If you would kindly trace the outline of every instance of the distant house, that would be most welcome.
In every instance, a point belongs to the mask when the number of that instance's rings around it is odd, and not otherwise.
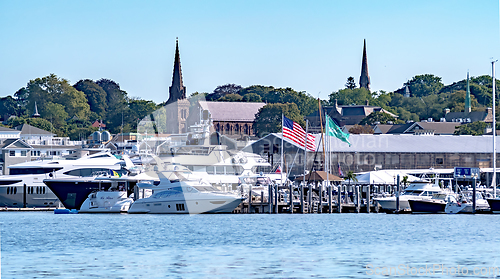
[[[444,118],[446,119],[446,122],[448,122],[465,123],[463,124],[479,121],[488,123],[492,124],[493,120],[492,108],[487,108],[483,111],[460,112],[452,112],[448,109],[445,110],[445,114]]]
[[[0,149],[1,153],[0,156],[0,169],[1,173],[5,175],[9,173],[7,167],[14,164],[31,161],[31,153],[32,147],[21,139],[5,139],[0,145]]]
[[[21,132],[17,130],[4,127],[0,127],[0,142],[2,139],[15,138],[19,138]]]

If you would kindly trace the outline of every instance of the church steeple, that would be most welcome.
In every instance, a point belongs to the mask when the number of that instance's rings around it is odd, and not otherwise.
[[[167,104],[169,104],[177,101],[181,99],[186,99],[186,88],[183,84],[179,50],[178,43],[178,38],[176,38],[176,47],[174,63],[173,75],[172,80],[172,84],[169,89],[169,98],[167,102]]]
[[[36,118],[40,117],[40,114],[38,112],[36,102],[35,100],[34,107],[34,112],[32,116],[32,118]]]
[[[360,84],[360,88],[365,88],[369,90],[370,90],[370,80],[368,72],[368,67],[366,51],[366,38],[364,41],[363,53],[362,64],[361,74],[359,84]]]
[[[465,110],[463,110],[467,113],[470,113],[471,111],[471,99],[470,95],[469,80],[469,72],[467,72],[467,84],[466,91],[465,106]]]

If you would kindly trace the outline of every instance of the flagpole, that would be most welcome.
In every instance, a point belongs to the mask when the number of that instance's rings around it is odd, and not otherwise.
[[[328,132],[327,134],[328,126],[326,122],[327,120],[327,114],[325,111],[325,139],[327,146],[326,151],[327,149],[327,153],[329,153],[329,148],[330,142]],[[327,169],[327,188],[329,185],[329,166]],[[326,157],[328,162],[327,165],[328,167],[330,163],[330,158],[329,154]]]
[[[281,174],[280,172],[281,178],[281,182],[283,186],[283,173],[284,169],[283,162],[284,157],[283,153],[284,147],[284,130],[283,132],[284,126],[284,115],[282,112],[282,129],[281,146]]]
[[[307,150],[308,130],[308,120],[306,120],[306,142],[304,152],[304,170],[303,183],[305,187],[305,185],[306,168],[307,160]]]

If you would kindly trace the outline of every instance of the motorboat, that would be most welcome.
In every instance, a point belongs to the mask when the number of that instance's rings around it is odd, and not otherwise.
[[[426,199],[417,200],[411,199],[408,200],[412,213],[426,213],[430,214],[439,213],[445,213],[445,209],[447,202],[447,196],[455,194],[447,193],[438,193],[433,195],[431,199],[428,200]]]
[[[127,196],[127,191],[120,191],[117,189],[110,189],[110,191],[100,191],[91,193],[88,197],[83,203],[80,208],[79,213],[126,213],[131,205],[134,201],[133,198]]]
[[[438,194],[447,193],[442,189],[441,189],[437,183],[433,183],[427,179],[422,179],[411,182],[410,184],[399,197],[399,211],[411,211],[409,200],[431,200],[434,194]],[[396,196],[392,196],[388,197],[383,197],[374,199],[381,207],[382,211],[389,212],[393,212],[397,210],[396,200]]]
[[[39,160],[9,166],[9,175],[0,176],[0,206],[5,207],[55,207],[60,206],[60,200],[53,191],[44,184],[43,180],[48,179],[57,179],[71,177],[90,177],[100,173],[112,171],[119,173],[125,172],[122,168],[122,160],[117,158],[109,152],[99,152],[76,159]]]
[[[474,210],[473,206],[473,202],[472,198],[473,196],[472,191],[465,191],[460,194],[458,198],[451,196],[447,198],[447,203],[445,207],[445,213],[451,214],[462,213],[466,213],[485,212],[490,210],[490,207],[486,199],[484,199],[483,195],[480,191],[476,192],[476,206]]]
[[[129,208],[128,213],[152,213],[175,214],[225,213],[231,213],[243,200],[242,196],[235,194],[221,191],[215,188],[209,183],[202,178],[196,176],[188,169],[179,165],[169,165],[167,170],[162,170],[157,172],[160,182],[156,185],[150,182],[140,182],[136,184],[139,189],[150,189],[153,191],[152,195],[146,198],[138,199]]]

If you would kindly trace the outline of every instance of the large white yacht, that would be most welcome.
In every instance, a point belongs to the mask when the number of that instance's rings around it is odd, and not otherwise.
[[[436,194],[444,193],[444,190],[440,188],[437,183],[433,183],[427,179],[422,179],[411,182],[410,184],[399,197],[399,209],[402,211],[412,211],[408,200],[428,200],[432,199],[433,195]],[[391,196],[387,197],[378,198],[374,199],[381,207],[383,211],[388,212],[392,212],[396,210],[396,196]]]
[[[225,213],[230,213],[242,202],[243,198],[235,194],[222,192],[216,189],[210,184],[201,178],[194,175],[186,168],[179,165],[168,165],[166,170],[158,171],[157,174],[160,180],[159,184],[148,182],[142,182],[137,184],[138,189],[150,189],[154,192],[149,197],[136,200],[129,208],[128,213],[152,213],[175,214]]]
[[[107,152],[100,152],[74,160],[55,160],[43,161],[43,160],[27,162],[14,165],[9,167],[10,174],[6,175],[0,176],[0,206],[5,207],[55,207],[60,205],[59,199],[43,182],[44,179],[54,179],[68,177],[88,177],[100,173],[112,170],[120,172],[121,168],[121,160]]]

